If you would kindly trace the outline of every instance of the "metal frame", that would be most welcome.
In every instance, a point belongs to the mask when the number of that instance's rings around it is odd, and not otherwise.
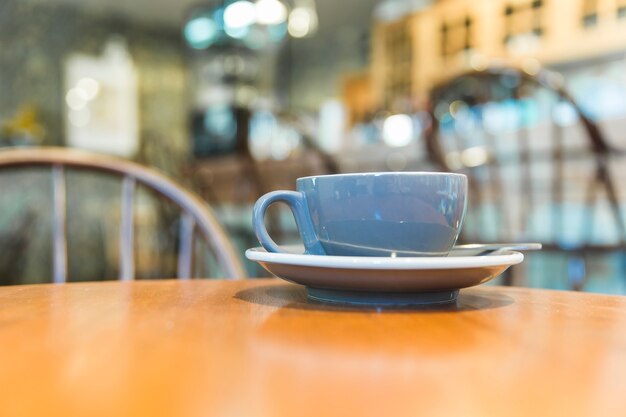
[[[619,236],[620,241],[616,244],[599,245],[588,242],[573,248],[563,247],[557,242],[544,242],[544,248],[580,253],[609,250],[626,251],[626,223],[620,212],[620,203],[614,179],[611,175],[607,161],[610,156],[617,155],[622,156],[626,153],[620,149],[614,149],[606,140],[598,126],[587,116],[569,93],[565,90],[561,77],[549,71],[541,70],[535,74],[531,74],[521,69],[509,66],[487,68],[480,71],[471,71],[459,74],[435,86],[430,93],[430,112],[432,124],[426,135],[426,146],[431,159],[441,169],[447,171],[455,170],[446,162],[445,153],[439,140],[439,122],[434,113],[435,107],[458,81],[468,78],[483,80],[495,79],[504,76],[514,76],[520,80],[517,87],[512,87],[511,91],[515,97],[519,96],[522,83],[539,86],[552,92],[562,100],[569,103],[576,111],[589,144],[589,156],[594,162],[594,176],[585,192],[585,202],[589,207],[594,203],[600,189],[605,192]],[[547,155],[552,161],[553,176],[552,180],[553,200],[559,203],[563,201],[564,173],[564,140],[562,128],[554,123],[551,135],[554,145],[551,154]],[[529,139],[525,130],[520,128],[517,138],[520,150],[519,159],[523,173],[520,177],[520,188],[524,196],[521,202],[524,206],[521,211],[523,216],[529,212],[534,203],[533,199]],[[500,179],[501,164],[496,160],[487,162],[488,178],[492,186],[501,196],[504,191]],[[557,204],[557,208],[552,213],[553,236],[558,236],[564,229],[563,204]],[[466,173],[470,176],[471,192],[478,200],[482,200],[482,191],[477,185],[479,181],[472,180],[472,170],[468,169]],[[583,220],[580,225],[582,234],[588,238],[588,232],[593,226],[593,214],[590,219]],[[499,199],[499,211],[505,217],[509,211],[505,205],[504,199]],[[480,102],[488,100],[488,96],[475,98]],[[522,222],[529,220],[523,217]]]

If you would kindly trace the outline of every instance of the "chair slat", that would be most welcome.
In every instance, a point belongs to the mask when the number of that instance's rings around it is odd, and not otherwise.
[[[580,230],[579,235],[583,237],[587,241],[591,240],[595,228],[596,214],[596,205],[598,198],[598,193],[599,189],[602,185],[600,162],[596,162],[594,175],[588,183],[585,195],[585,209],[582,214],[582,220],[580,224]]]
[[[563,129],[561,125],[554,123],[552,125],[552,144],[553,148],[552,153],[553,164],[552,191],[553,196],[552,219],[552,236],[550,236],[551,241],[556,241],[558,237],[563,235],[564,231],[564,218],[565,220],[564,205],[565,201],[564,196],[564,177],[565,167],[563,155],[564,151]]]
[[[522,110],[521,106],[519,102],[521,95],[521,84],[516,87],[514,96],[518,103],[516,107],[518,113],[517,136],[517,144],[519,151],[519,167],[520,195],[524,197],[519,199],[520,211],[520,222],[519,227],[524,239],[528,236],[531,218],[535,209],[535,202],[533,186],[532,155],[528,127],[524,125]]]
[[[192,271],[193,249],[193,240],[195,224],[195,220],[191,214],[184,212],[181,217],[180,236],[180,241],[178,257],[177,273],[178,279],[187,279],[191,278]]]
[[[129,176],[125,176],[122,183],[121,208],[121,214],[119,251],[120,267],[120,280],[133,280],[135,275],[134,266],[134,194],[136,186],[136,181],[134,177]]]
[[[492,223],[495,220],[497,227],[501,230],[507,230],[508,235],[506,241],[514,241],[511,235],[511,230],[506,226],[512,223],[509,218],[510,212],[508,205],[508,201],[504,192],[502,168],[499,160],[496,154],[496,141],[491,133],[484,133],[484,144],[490,152],[489,159],[487,163],[486,171],[487,181],[489,185],[491,201],[496,209],[494,214],[496,219],[491,219]],[[482,117],[479,123],[482,128]]]
[[[66,188],[64,172],[64,166],[56,164],[52,166],[53,215],[53,283],[62,283],[66,282],[67,276],[67,247],[66,224]]]
[[[605,155],[599,157],[602,158],[602,177],[604,180],[607,196],[616,225],[619,228],[620,242],[622,244],[626,243],[626,225],[622,216],[620,208],[620,200],[610,170],[609,163]]]

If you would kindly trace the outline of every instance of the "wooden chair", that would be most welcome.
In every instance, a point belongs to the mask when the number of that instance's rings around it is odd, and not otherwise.
[[[430,157],[442,170],[463,172],[469,176],[470,190],[469,205],[462,238],[471,242],[517,241],[541,241],[547,250],[565,251],[584,257],[586,253],[611,250],[623,252],[626,248],[626,227],[621,212],[620,191],[612,173],[624,152],[614,148],[606,139],[599,128],[564,89],[562,76],[543,70],[532,74],[510,66],[461,74],[436,86],[431,92],[429,107],[432,123],[425,138]],[[571,285],[575,290],[583,285],[584,277],[569,277]]]
[[[193,246],[195,229],[201,234],[215,254],[217,260],[225,275],[230,278],[242,278],[247,275],[239,256],[212,212],[204,201],[181,187],[165,176],[154,170],[126,160],[67,148],[13,148],[0,151],[0,170],[19,167],[50,166],[52,175],[53,247],[53,282],[58,283],[66,282],[68,261],[66,227],[66,191],[65,172],[66,168],[102,172],[122,177],[121,206],[121,221],[119,229],[119,280],[132,280],[135,276],[133,200],[137,183],[141,184],[177,205],[182,211],[179,233],[179,244],[177,266],[177,278],[186,279],[192,277]]]
[[[293,189],[297,178],[311,175],[334,174],[341,172],[339,165],[333,156],[321,149],[314,139],[314,133],[305,117],[301,114],[285,111],[272,114],[283,124],[291,127],[300,134],[302,149],[299,155],[282,160],[259,161],[254,158],[250,146],[250,119],[252,115],[248,109],[237,109],[236,116],[238,127],[236,134],[236,144],[233,155],[217,156],[198,161],[191,175],[194,185],[204,199],[214,205],[252,206],[256,200],[264,194],[277,189]],[[300,241],[291,212],[285,207],[269,210],[267,217],[268,230],[277,241]],[[231,223],[226,225],[230,234],[247,247],[257,246],[258,242],[250,223]],[[267,276],[267,271],[256,265],[258,275]]]

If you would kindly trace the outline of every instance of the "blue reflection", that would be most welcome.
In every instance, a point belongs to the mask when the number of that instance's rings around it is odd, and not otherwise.
[[[250,31],[249,26],[237,27],[230,27],[226,26],[225,29],[226,34],[231,37],[237,39],[242,39],[246,37],[249,33]]]
[[[225,23],[224,22],[224,8],[220,7],[215,10],[212,17],[215,23],[220,30],[224,30]]]
[[[243,41],[248,48],[257,50],[264,48],[268,44],[269,40],[268,33],[264,30],[257,26],[253,26],[249,31],[246,37],[244,37]]]
[[[568,102],[561,101],[555,105],[552,114],[553,119],[556,124],[560,126],[568,126],[573,125],[578,122],[578,114],[575,108]]]
[[[521,125],[525,127],[529,127],[537,124],[539,119],[537,105],[534,99],[526,98],[518,101],[520,116],[520,121]]]
[[[188,44],[195,49],[203,49],[208,47],[216,41],[218,36],[218,29],[213,20],[207,16],[199,16],[192,19],[184,26],[184,36]]]
[[[269,34],[269,38],[273,41],[275,42],[279,42],[284,39],[287,34],[287,23],[281,23],[283,24],[272,25],[267,28]]]
[[[234,136],[236,132],[236,124],[233,113],[230,107],[226,106],[216,106],[207,110],[204,117],[204,126],[209,133],[219,137],[230,138]]]

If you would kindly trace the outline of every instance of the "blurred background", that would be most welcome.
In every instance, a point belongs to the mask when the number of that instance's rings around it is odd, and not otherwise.
[[[329,173],[373,171],[456,171],[470,176],[470,204],[462,236],[463,242],[540,241],[546,248],[497,281],[502,284],[626,294],[626,164],[626,0],[206,0],[0,0],[0,147],[63,146],[127,158],[162,171],[200,195],[211,206],[241,252],[257,244],[250,221],[252,203],[261,195],[273,189],[293,189],[296,177]],[[45,282],[51,278],[50,171],[34,168],[2,170],[0,182],[0,284]],[[67,173],[69,280],[95,280],[115,278],[120,184],[103,174]],[[176,272],[175,249],[178,224],[176,211],[141,188],[135,201],[137,278],[173,277]],[[268,220],[273,236],[285,243],[298,242],[294,221],[285,207],[273,207]],[[246,264],[251,277],[264,274],[252,264]],[[207,260],[197,275],[213,275]]]

